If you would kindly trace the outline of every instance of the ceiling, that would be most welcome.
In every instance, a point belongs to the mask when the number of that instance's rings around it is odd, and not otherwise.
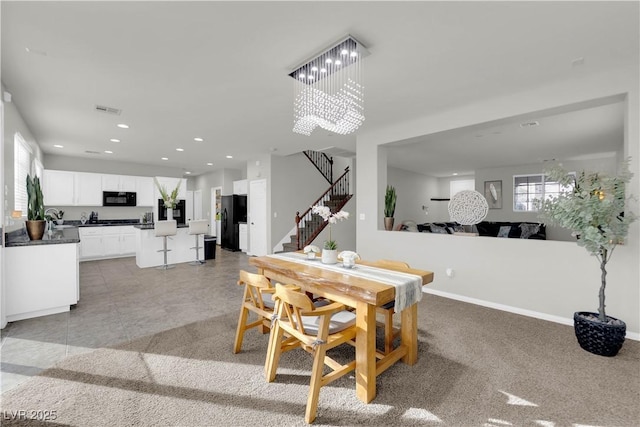
[[[269,153],[287,155],[306,149],[332,148],[354,152],[356,135],[339,136],[317,129],[310,138],[293,133],[293,85],[288,73],[299,63],[350,33],[366,46],[371,54],[363,60],[366,121],[361,129],[369,132],[411,118],[429,115],[488,98],[531,89],[555,81],[638,63],[638,2],[170,2],[5,2],[0,3],[2,24],[1,81],[44,152],[83,158],[97,158],[174,167],[195,175],[222,168],[244,169],[247,161]],[[554,130],[564,142],[578,137],[559,119],[548,119],[534,129],[514,128],[509,132],[505,123],[487,125],[484,136],[440,135],[447,145],[458,144],[458,152],[476,159],[489,150],[474,151],[474,147],[529,131],[541,133],[528,136],[534,148]],[[618,132],[619,116],[607,110],[608,121],[595,112],[572,113],[582,124],[575,131],[585,133],[585,123]],[[413,170],[412,161],[419,155],[434,156],[432,151],[410,153],[405,143],[405,153],[394,158],[395,166]],[[95,111],[96,104],[121,110],[119,115]],[[555,155],[555,151],[527,154],[543,158]],[[116,128],[117,123],[128,123],[129,129]],[[508,150],[494,150],[495,158]],[[582,64],[571,64],[580,57]]]

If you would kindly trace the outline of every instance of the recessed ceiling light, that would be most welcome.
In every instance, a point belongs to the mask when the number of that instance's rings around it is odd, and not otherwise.
[[[176,151],[181,152],[185,151],[184,150],[183,148],[176,148]]]
[[[195,136],[194,141],[199,142],[203,142],[204,140],[204,139],[200,137],[196,137]]]
[[[64,148],[63,145],[57,144],[55,144],[54,147],[57,148]]]
[[[160,159],[165,161],[169,159],[166,157],[163,157]]]
[[[185,175],[186,174],[188,175],[192,173],[189,171],[185,171]]]
[[[214,164],[210,162],[207,163],[208,166],[212,166]]]
[[[103,151],[107,154],[113,154],[113,151],[107,150]]]
[[[114,143],[120,142],[122,142],[118,139],[113,138],[109,140],[112,142],[116,142]]]
[[[122,124],[117,124],[117,127],[124,129],[128,129],[130,127],[126,124],[120,123]]]
[[[458,175],[458,173],[454,173],[451,175],[456,176]]]
[[[227,155],[226,157],[227,159],[231,159],[234,157],[230,155]]]

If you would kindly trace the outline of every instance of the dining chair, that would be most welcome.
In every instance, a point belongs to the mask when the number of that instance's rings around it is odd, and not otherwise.
[[[400,334],[400,329],[394,329],[393,322],[393,316],[395,312],[395,299],[377,308],[377,312],[384,316],[384,320],[382,325],[384,329],[384,355],[389,354],[393,349],[393,342]],[[400,261],[381,259],[383,260],[378,260],[370,264],[372,266],[382,268],[386,268],[394,270],[401,270],[410,268],[407,263]]]
[[[268,382],[274,381],[280,357],[282,353],[299,347],[312,354],[314,358],[305,414],[305,422],[312,423],[316,418],[320,388],[347,374],[355,369],[356,360],[343,365],[325,354],[328,350],[344,343],[353,345],[356,333],[356,314],[345,309],[343,304],[333,302],[317,308],[311,299],[303,292],[278,283],[275,287],[276,315],[271,331],[265,366],[265,375]],[[328,374],[323,375],[324,364],[332,369]]]
[[[270,326],[271,318],[274,313],[274,309],[275,303],[272,296],[275,291],[268,278],[263,275],[240,270],[240,276],[237,284],[245,287],[237,328],[234,346],[234,353],[238,353],[241,349],[245,331],[252,328],[262,326],[262,332],[266,333]],[[250,312],[257,314],[257,320],[247,324]]]

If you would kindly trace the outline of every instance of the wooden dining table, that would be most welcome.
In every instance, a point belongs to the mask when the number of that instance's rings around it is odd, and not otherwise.
[[[269,278],[273,283],[292,284],[299,286],[304,291],[330,299],[356,309],[356,365],[355,372],[357,397],[367,404],[376,397],[376,377],[395,363],[400,360],[409,365],[416,364],[418,355],[417,322],[417,304],[413,303],[401,311],[401,344],[386,356],[376,350],[376,308],[394,300],[396,291],[395,286],[378,281],[351,275],[349,269],[342,271],[325,268],[320,261],[304,263],[268,255],[249,258],[249,263],[257,268],[258,272]],[[415,269],[398,269],[398,271],[421,277],[423,286],[433,281],[433,272]],[[359,261],[359,265],[368,265],[367,261]]]

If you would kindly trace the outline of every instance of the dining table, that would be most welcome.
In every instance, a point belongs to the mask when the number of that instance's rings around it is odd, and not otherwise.
[[[323,264],[319,258],[311,260],[299,252],[291,252],[249,258],[249,263],[273,283],[292,284],[298,286],[305,292],[341,303],[354,309],[356,314],[355,367],[356,397],[364,403],[370,403],[376,396],[376,377],[397,362],[401,360],[408,365],[415,365],[418,357],[417,317],[417,304],[422,296],[421,287],[432,282],[434,274],[430,271],[408,268],[374,267],[374,263],[363,260],[358,261],[352,268],[343,267],[342,263],[329,265]],[[396,311],[400,311],[401,319],[400,345],[386,355],[376,350],[376,308],[396,300]],[[419,288],[399,307],[396,298],[405,295],[406,285]]]

